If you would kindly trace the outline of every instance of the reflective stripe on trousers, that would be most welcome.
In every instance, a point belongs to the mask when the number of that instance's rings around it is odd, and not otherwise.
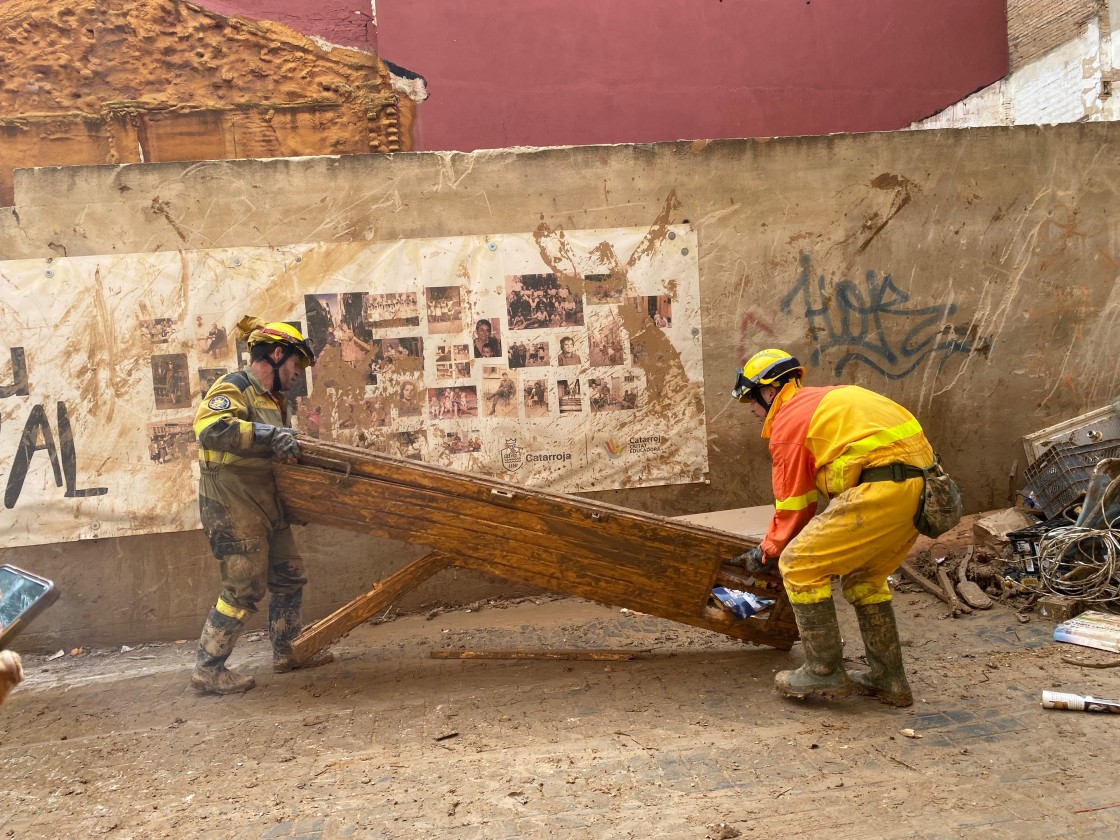
[[[899,482],[887,481],[862,484],[846,490],[834,499],[826,511],[814,517],[786,547],[780,558],[779,566],[789,598],[793,603],[818,603],[831,597],[831,577],[838,574],[846,600],[856,605],[872,604],[891,600],[886,580],[901,564],[918,536],[913,520],[923,486],[922,478]]]

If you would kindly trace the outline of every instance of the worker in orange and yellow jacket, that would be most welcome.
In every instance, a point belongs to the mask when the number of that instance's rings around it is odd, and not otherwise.
[[[777,674],[777,689],[788,696],[846,696],[854,689],[890,705],[909,706],[913,701],[903,666],[899,638],[886,578],[898,568],[919,534],[913,521],[924,489],[921,468],[933,465],[935,456],[917,420],[906,409],[883,396],[857,386],[801,387],[805,367],[783,350],[767,349],[753,355],[743,366],[732,394],[763,422],[762,437],[769,439],[776,510],[761,545],[736,559],[752,572],[777,564],[797,622],[805,654],[804,666]],[[832,594],[832,576],[839,576],[844,595],[856,610],[870,671],[849,674],[843,666],[843,651]]]

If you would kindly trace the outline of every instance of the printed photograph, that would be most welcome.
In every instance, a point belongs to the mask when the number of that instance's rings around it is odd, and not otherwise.
[[[589,362],[592,367],[617,366],[624,364],[624,354],[622,320],[613,309],[609,308],[596,308],[589,317],[588,337],[589,341]]]
[[[585,290],[589,304],[603,305],[608,304],[621,304],[625,301],[626,282],[624,277],[617,277],[609,274],[593,274],[585,275]]]
[[[335,338],[340,350],[341,362],[352,369],[360,368],[364,369],[368,368],[373,351],[371,340],[361,338],[353,326],[344,319],[338,324],[335,334]]]
[[[201,314],[194,317],[194,342],[196,350],[200,355],[216,359],[225,358],[229,350],[228,332],[225,327],[221,325],[222,316],[218,314],[211,315]]]
[[[389,454],[404,458],[423,461],[427,446],[427,433],[422,430],[396,432],[392,437],[394,448]]]
[[[297,409],[294,415],[297,419],[297,429],[315,438],[320,438],[323,432],[324,412],[321,404],[313,403],[309,397],[302,397],[297,400]]]
[[[366,419],[362,425],[371,428],[385,428],[392,425],[392,401],[381,395],[371,395],[367,394],[363,402]]]
[[[672,326],[672,299],[668,296],[644,296],[646,297],[629,298],[627,301],[630,306],[647,317],[658,327],[663,329]]]
[[[511,343],[508,350],[507,359],[510,368],[538,367],[551,365],[551,358],[549,348],[549,343],[547,339],[524,340],[520,339]]]
[[[186,353],[178,354],[154,355],[151,360],[154,398],[157,409],[174,409],[187,408],[194,405],[189,385],[189,371]]]
[[[474,358],[502,358],[502,344],[500,336],[501,323],[499,318],[482,318],[475,321],[474,336],[472,348]]]
[[[168,318],[157,318],[159,319],[141,320],[140,325],[142,335],[152,344],[166,344],[176,336],[176,326],[173,320]]]
[[[477,393],[475,386],[458,386],[429,389],[428,394],[429,401],[428,416],[434,420],[457,420],[465,418],[478,416]]]
[[[443,444],[446,453],[450,455],[456,455],[480,452],[482,448],[481,434],[478,429],[463,428],[453,429],[446,430],[444,435]],[[434,434],[445,430],[434,430]]]
[[[413,417],[422,416],[425,399],[425,393],[418,379],[412,378],[402,378],[398,384],[395,402],[396,413],[398,417]]]
[[[590,409],[592,413],[611,411],[632,410],[637,406],[639,384],[638,378],[632,375],[612,375],[612,376],[589,379],[588,384]]]
[[[559,409],[561,416],[574,414],[583,412],[582,390],[579,379],[557,380],[557,390]]]
[[[581,295],[572,291],[567,285],[561,284],[553,274],[533,274],[529,275],[512,275],[506,277],[506,301],[508,321],[511,331],[544,328],[559,328],[584,325],[583,300]]]
[[[191,460],[197,457],[197,443],[193,430],[193,420],[183,420],[149,425],[149,453],[152,463],[165,464],[174,461]]]
[[[518,417],[518,409],[515,397],[517,392],[517,380],[506,367],[486,366],[483,368],[482,391],[482,400],[484,404],[484,415],[514,418]]]
[[[568,366],[579,365],[584,362],[577,346],[577,336],[573,335],[563,335],[558,340],[558,351],[556,355],[556,367]]]
[[[222,376],[229,372],[226,368],[201,368],[199,371],[201,397],[205,397],[211,386]]]
[[[463,331],[462,290],[458,285],[448,287],[430,287],[425,289],[426,313],[429,334],[444,334],[459,333]]]
[[[382,329],[400,327],[418,327],[420,323],[420,312],[417,292],[399,292],[401,293],[365,294],[363,300],[363,321],[370,329]]]
[[[304,299],[307,325],[307,336],[312,341],[317,352],[329,347],[337,346],[336,333],[339,320],[339,295],[335,293],[323,294],[305,295]]]
[[[537,418],[549,416],[549,409],[547,397],[547,382],[543,379],[526,380],[523,385],[523,399],[525,418]]]

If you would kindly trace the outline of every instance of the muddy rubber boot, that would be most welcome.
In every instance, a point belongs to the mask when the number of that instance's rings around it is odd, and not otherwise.
[[[800,634],[806,663],[796,670],[779,672],[774,679],[778,691],[787,696],[800,698],[812,695],[828,698],[837,698],[849,695],[853,691],[853,686],[843,666],[842,656],[843,648],[833,601],[829,599],[818,603],[804,604],[791,603]]]
[[[910,707],[913,703],[912,692],[905,675],[897,626],[891,601],[855,607],[870,671],[855,672],[850,675],[858,692],[863,695],[877,697],[881,703],[899,707]]]
[[[191,678],[191,686],[200,691],[225,695],[245,692],[255,687],[255,679],[251,676],[241,675],[226,668],[225,664],[241,631],[243,623],[212,608],[204,625],[198,647],[196,667]]]
[[[312,668],[327,664],[334,660],[333,652],[321,649],[305,662],[300,662],[295,659],[291,646],[292,641],[297,637],[302,629],[302,590],[291,594],[271,594],[269,605],[269,633],[273,648],[273,670],[277,673],[286,673],[294,670]]]

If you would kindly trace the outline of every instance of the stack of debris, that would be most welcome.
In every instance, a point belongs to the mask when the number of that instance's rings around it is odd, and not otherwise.
[[[1031,610],[1056,621],[1065,621],[1088,608],[1120,610],[1120,406],[1115,404],[1036,433],[1024,439],[1028,462],[1020,506],[988,515],[973,524],[972,544],[958,550],[936,544],[902,565],[902,576],[945,601],[954,617],[991,606],[993,599],[1013,607],[1024,621]]]

